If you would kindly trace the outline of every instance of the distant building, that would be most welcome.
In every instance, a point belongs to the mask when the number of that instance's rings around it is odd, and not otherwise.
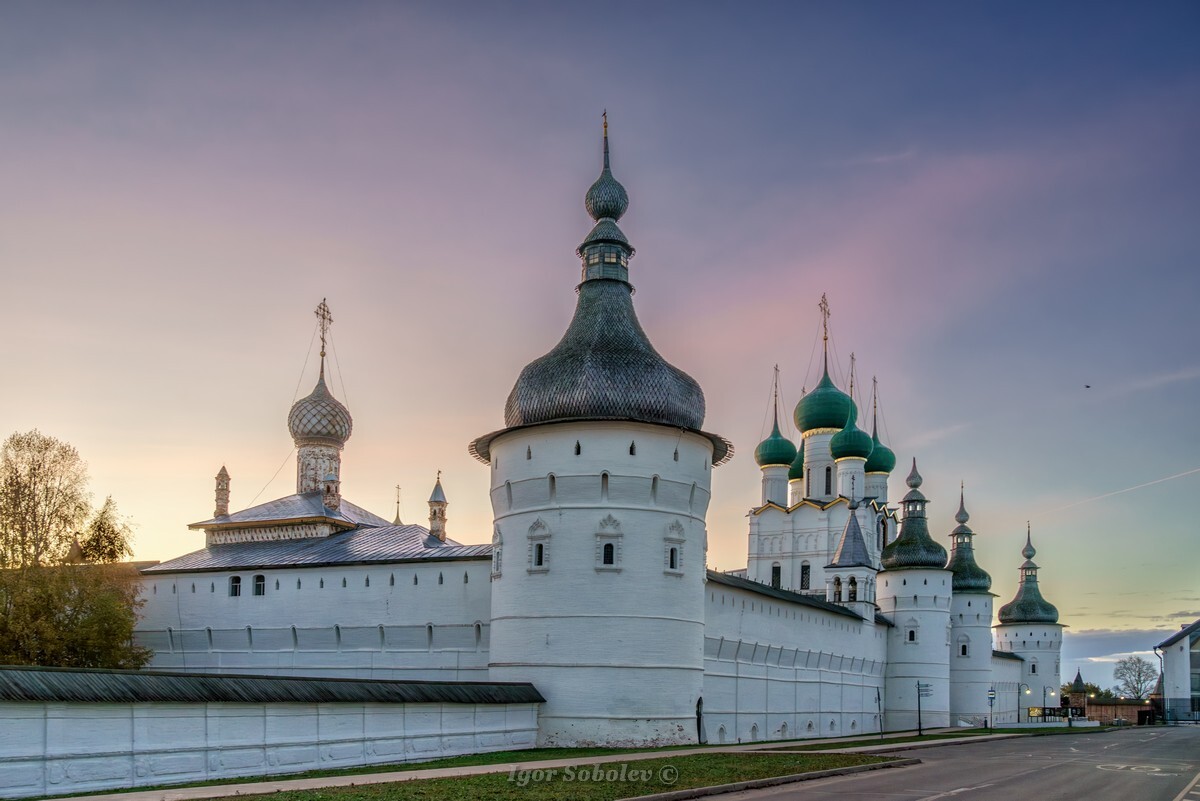
[[[230,474],[217,473],[215,516],[191,526],[205,532],[205,548],[144,570],[144,614],[138,640],[154,649],[156,669],[294,676],[531,682],[546,699],[539,712],[538,742],[545,745],[640,745],[768,740],[878,732],[925,726],[1025,722],[1028,707],[1058,693],[1062,628],[1057,610],[1042,597],[1028,535],[1017,596],[1000,610],[994,632],[991,578],[975,561],[965,502],[961,496],[949,553],[931,534],[915,459],[900,504],[890,504],[888,484],[897,461],[873,422],[870,435],[858,427],[858,405],[830,377],[827,350],[821,381],[795,407],[800,449],[780,433],[777,400],[774,428],[754,453],[762,474],[761,496],[750,512],[747,568],[726,574],[706,569],[711,473],[733,456],[730,442],[703,429],[706,405],[699,383],[658,355],[635,315],[628,267],[635,251],[618,224],[628,205],[627,192],[611,173],[606,125],[602,173],[584,199],[594,225],[576,252],[582,263],[575,316],[557,346],[522,370],[504,406],[505,427],[474,439],[469,451],[488,467],[494,521],[482,544],[463,545],[450,538],[449,502],[439,479],[430,498],[429,527],[389,522],[344,497],[341,454],[353,428],[350,411],[328,391],[322,369],[313,393],[294,404],[287,421],[298,450],[296,494],[230,513]],[[330,317],[321,303],[322,342]]]
[[[1163,712],[1167,720],[1200,720],[1200,620],[1197,620],[1157,645],[1155,649],[1162,656],[1162,676],[1161,680]]]

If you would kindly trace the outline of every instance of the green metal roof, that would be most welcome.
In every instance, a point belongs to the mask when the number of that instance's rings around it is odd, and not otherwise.
[[[805,447],[802,441],[795,458],[792,462],[788,474],[789,480],[803,479],[804,469],[804,455]]]
[[[870,435],[858,428],[852,416],[845,423],[845,427],[830,439],[831,454],[835,460],[850,457],[866,459],[872,454],[873,442]]]
[[[760,467],[775,466],[790,466],[797,455],[797,450],[794,444],[782,435],[776,419],[771,434],[758,445],[755,451],[755,461]]]
[[[802,432],[823,428],[842,429],[846,424],[847,419],[856,420],[857,409],[851,397],[836,387],[830,378],[827,366],[821,380],[813,390],[802,397],[795,408],[794,417],[798,429]]]

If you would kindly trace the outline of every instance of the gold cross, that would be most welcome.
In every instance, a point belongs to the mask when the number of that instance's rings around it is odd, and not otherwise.
[[[324,298],[314,312],[318,319],[319,323],[321,338],[321,354],[322,359],[326,355],[325,350],[327,334],[330,327],[333,321],[330,310]]]

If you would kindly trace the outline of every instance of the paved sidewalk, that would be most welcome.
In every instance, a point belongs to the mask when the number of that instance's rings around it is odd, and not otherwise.
[[[829,750],[839,752],[870,752],[890,749],[887,744],[837,749],[837,743],[860,742],[866,738],[860,736],[815,740],[793,740],[623,753],[600,756],[502,763],[448,768],[422,769],[304,778],[247,779],[238,783],[185,787],[175,787],[70,797],[71,801],[186,801],[293,790],[313,789],[502,773],[518,769],[553,768],[666,758],[711,753],[769,752],[805,744],[830,745]],[[928,745],[945,745],[965,740],[974,741],[1024,736],[1007,734],[1003,735],[970,735],[960,738],[929,741]],[[884,735],[884,740],[913,736],[909,731]],[[926,733],[954,733],[957,729],[934,729]],[[898,749],[922,743],[894,744],[891,749]]]

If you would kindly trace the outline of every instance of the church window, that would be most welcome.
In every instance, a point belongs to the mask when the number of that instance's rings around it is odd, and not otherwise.
[[[334,625],[335,640],[336,646],[339,651],[341,649],[342,641],[342,634],[340,625]]]
[[[602,565],[615,565],[615,545],[610,542],[604,544],[602,550]]]
[[[801,590],[810,590],[811,574],[811,567],[809,563],[805,562],[801,566],[801,573],[800,586]]]
[[[842,603],[842,582],[840,577],[835,577],[833,584],[833,603]]]
[[[1037,663],[1033,661],[1030,665],[1030,673],[1036,675],[1037,673]]]
[[[629,449],[629,455],[636,455],[636,442],[632,440]]]
[[[832,494],[832,466],[826,466],[825,471],[825,489],[824,494],[828,496],[828,495]]]
[[[574,447],[574,454],[577,456],[581,455],[581,443],[577,440]]]
[[[505,483],[506,503],[508,509],[511,509],[513,505],[513,495],[512,491],[511,482],[507,481]]]
[[[673,547],[669,549],[669,560],[668,565],[670,570],[678,570],[678,549]]]
[[[916,642],[916,630],[912,628],[907,629],[907,642]]]
[[[777,589],[781,587],[781,565],[778,563],[773,563],[771,569],[771,586]]]
[[[858,600],[858,592],[857,581],[855,577],[850,577],[848,584],[848,602],[854,602]]]
[[[478,650],[479,645],[480,647],[482,636],[482,626],[480,622],[476,622],[474,625],[474,635],[475,645]]]
[[[241,595],[241,576],[232,576],[229,580],[229,595],[232,597],[237,597]]]
[[[426,628],[427,646],[428,650],[432,650],[433,642],[434,628],[432,624],[427,624]]]
[[[607,500],[609,496],[609,475],[606,471],[601,474],[601,500]]]
[[[556,502],[556,477],[552,474],[548,476],[548,493],[550,502],[552,503]]]
[[[543,567],[545,558],[544,545],[541,543],[537,543],[534,548],[534,558],[533,562],[535,567]]]
[[[657,500],[659,484],[659,478],[656,474],[652,479],[651,488],[651,502],[655,505],[657,504]]]

